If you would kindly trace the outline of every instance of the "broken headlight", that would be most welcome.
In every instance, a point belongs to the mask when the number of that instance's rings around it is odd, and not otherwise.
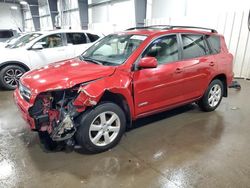
[[[22,97],[28,102],[30,101],[31,93],[30,89],[29,89],[20,82],[19,83],[19,91]]]

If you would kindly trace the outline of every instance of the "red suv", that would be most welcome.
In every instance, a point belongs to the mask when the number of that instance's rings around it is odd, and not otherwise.
[[[232,66],[233,56],[228,51],[223,36],[218,34],[215,30],[206,28],[179,26],[150,26],[148,27],[132,28],[125,31],[109,35],[96,43],[79,57],[69,60],[55,63],[27,73],[21,78],[19,86],[14,93],[14,98],[24,118],[29,124],[32,130],[38,131],[41,138],[50,150],[62,142],[71,145],[78,144],[88,151],[94,153],[101,152],[113,147],[119,142],[126,128],[131,127],[133,120],[189,103],[196,102],[203,111],[214,111],[220,103],[223,96],[227,97],[227,89],[233,78]]]

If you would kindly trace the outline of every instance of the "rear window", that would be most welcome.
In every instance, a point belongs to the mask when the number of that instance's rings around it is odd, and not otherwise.
[[[189,59],[198,57],[203,56],[207,54],[207,50],[205,42],[203,35],[186,34],[182,34],[183,50],[183,59]]]
[[[76,45],[79,44],[84,44],[88,41],[86,41],[86,37],[84,33],[68,33],[66,34],[67,38],[67,43],[70,44]]]
[[[94,42],[100,38],[98,35],[87,33],[88,36],[91,42]]]
[[[220,38],[218,36],[206,35],[206,38],[209,44],[212,54],[215,54],[220,53],[221,44],[220,43]]]
[[[7,31],[0,31],[0,38],[11,38],[13,36],[13,32],[11,31],[5,30]]]

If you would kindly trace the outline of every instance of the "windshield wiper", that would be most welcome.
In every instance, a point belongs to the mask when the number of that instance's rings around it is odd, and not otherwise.
[[[82,56],[79,56],[80,60],[84,60],[90,62],[100,65],[103,65],[101,62],[91,58]]]
[[[112,62],[106,61],[101,61],[103,65],[112,65],[110,66],[119,65],[117,64]]]

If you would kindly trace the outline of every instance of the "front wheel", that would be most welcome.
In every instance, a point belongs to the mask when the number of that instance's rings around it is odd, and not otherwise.
[[[217,79],[215,79],[209,84],[208,88],[203,96],[198,102],[199,107],[204,111],[208,112],[213,111],[218,107],[222,99],[223,94],[224,90],[224,89],[223,85],[221,81]]]
[[[12,90],[16,88],[18,84],[18,82],[20,78],[26,71],[21,67],[17,65],[9,65],[5,67],[0,71],[0,86],[1,86],[5,89],[7,89]]]
[[[81,118],[80,126],[77,131],[76,136],[77,141],[83,148],[89,152],[93,153],[97,153],[105,151],[117,145],[121,138],[125,130],[126,124],[126,120],[125,115],[122,109],[117,105],[113,103],[109,102],[105,102],[100,104],[93,109],[88,112],[84,113]]]

